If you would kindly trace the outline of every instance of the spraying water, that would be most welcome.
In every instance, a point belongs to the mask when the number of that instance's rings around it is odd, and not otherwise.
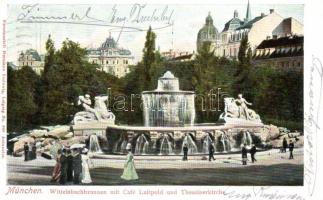
[[[148,152],[149,143],[145,135],[143,134],[142,134],[137,138],[136,143],[135,150],[135,154],[139,154],[140,155],[145,154],[149,153]]]
[[[163,155],[168,155],[173,153],[172,143],[171,142],[169,138],[169,135],[168,134],[164,134],[162,137],[160,147],[160,153],[158,154]]]
[[[128,141],[124,138],[120,138],[115,145],[113,149],[113,152],[118,153],[124,153],[126,152],[126,148]]]
[[[183,148],[185,144],[187,145],[188,149],[188,153],[191,154],[196,154],[198,151],[197,147],[195,143],[190,134],[186,134],[183,140],[182,144],[182,148],[181,152],[183,155]]]
[[[211,138],[208,134],[203,140],[203,148],[202,152],[206,154],[210,153],[209,152],[209,145],[214,145],[211,143],[213,143]]]
[[[97,135],[93,134],[91,136],[90,134],[89,148],[89,152],[92,153],[102,153],[102,151],[100,147]]]
[[[221,135],[221,139],[220,140],[223,146],[223,152],[227,152],[230,151],[231,147],[229,140],[226,134],[222,133]]]
[[[247,144],[245,145],[250,146],[254,143],[253,142],[251,135],[248,131],[244,131],[243,133],[242,140],[242,144]]]
[[[143,105],[144,122],[145,126],[158,126],[162,127],[169,126],[177,126],[194,125],[195,116],[194,92],[190,91],[183,91],[179,89],[179,80],[168,70],[163,76],[158,79],[158,86],[156,90],[152,91],[145,91],[142,93]]]

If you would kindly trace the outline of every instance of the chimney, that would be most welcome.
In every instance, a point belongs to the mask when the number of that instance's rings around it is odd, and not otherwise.
[[[266,15],[263,13],[261,13],[261,17],[264,17]]]
[[[274,9],[270,9],[270,13],[271,15],[274,11]]]

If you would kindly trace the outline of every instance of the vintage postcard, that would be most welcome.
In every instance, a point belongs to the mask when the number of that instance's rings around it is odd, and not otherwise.
[[[68,2],[60,1],[41,2],[33,1],[1,1],[1,172],[1,199],[42,199],[47,198],[72,199],[227,199],[288,200],[323,199],[323,193],[318,189],[322,186],[319,147],[322,140],[322,105],[323,73],[321,45],[321,33],[322,3],[299,1],[262,1],[258,0],[166,2],[112,1],[105,2],[79,1]]]

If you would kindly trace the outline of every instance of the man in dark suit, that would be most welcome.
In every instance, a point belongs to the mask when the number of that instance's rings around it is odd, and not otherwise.
[[[252,147],[250,150],[251,158],[253,164],[255,161],[257,161],[255,158],[256,150],[257,152],[256,147],[254,143]]]
[[[72,182],[73,180],[73,157],[71,153],[71,150],[69,149],[67,149],[67,156],[66,154],[67,160],[67,182]]]
[[[183,161],[187,161],[188,149],[187,144],[184,144],[183,151],[183,155],[184,153],[183,157]]]
[[[290,156],[289,159],[293,159],[293,155],[294,143],[293,144],[292,140],[290,140],[289,147]]]
[[[32,159],[36,159],[37,157],[37,149],[36,144],[35,142],[32,146]]]
[[[61,166],[61,171],[60,184],[64,185],[66,183],[67,175],[67,162],[66,153],[66,149],[64,149],[63,148],[62,153],[60,160]]]
[[[79,184],[80,182],[80,175],[82,171],[82,160],[80,152],[81,151],[80,149],[76,149],[76,152],[73,157],[73,168],[74,176],[73,183],[75,184]]]
[[[286,153],[286,148],[287,150],[288,144],[286,138],[284,138],[283,141],[283,147],[282,152],[285,153]]]
[[[24,147],[24,161],[28,161],[29,160],[28,156],[29,158],[29,146],[27,142],[25,142]]]
[[[243,165],[247,165],[247,151],[245,143],[242,148],[242,152],[241,150],[242,154],[242,163]]]
[[[211,144],[209,144],[209,161],[211,161],[211,159],[215,160],[214,155],[214,146]]]

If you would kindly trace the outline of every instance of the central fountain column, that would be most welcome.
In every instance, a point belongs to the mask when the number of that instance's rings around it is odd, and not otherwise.
[[[152,91],[146,91],[142,92],[144,120],[145,126],[152,127],[161,127],[188,126],[186,125],[192,126],[194,123],[195,115],[194,92],[190,91],[183,91],[179,89],[179,80],[168,70],[163,76],[158,79],[158,86],[156,90]]]

